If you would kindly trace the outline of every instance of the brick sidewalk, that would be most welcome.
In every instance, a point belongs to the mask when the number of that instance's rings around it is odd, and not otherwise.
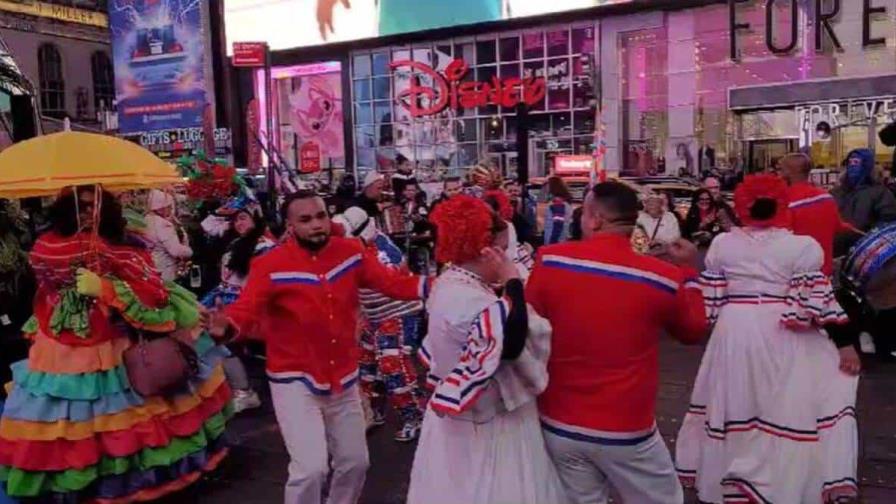
[[[282,502],[282,486],[286,478],[287,457],[272,412],[269,399],[265,396],[265,404],[260,410],[244,413],[234,420],[231,431],[235,445],[229,461],[209,479],[182,494],[166,500],[166,504],[209,503],[271,504]],[[896,504],[896,365],[881,366],[870,362],[860,384],[858,409],[861,447],[859,473],[864,503],[869,504]],[[371,434],[370,439],[371,466],[361,504],[404,504],[414,446],[393,442],[394,423]],[[691,385],[696,374],[703,348],[683,347],[673,342],[664,342],[661,354],[661,385],[658,400],[658,425],[672,450],[681,419],[687,407]],[[267,395],[266,387],[259,387],[259,391]],[[695,502],[690,495],[689,503]]]

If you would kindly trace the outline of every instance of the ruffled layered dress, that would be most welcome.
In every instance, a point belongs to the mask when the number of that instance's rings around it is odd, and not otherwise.
[[[24,328],[32,344],[28,358],[13,365],[13,381],[6,386],[10,394],[0,419],[0,480],[4,481],[7,495],[17,498],[35,498],[39,501],[120,503],[151,500],[186,487],[217,466],[227,453],[222,437],[227,419],[231,416],[230,393],[221,365],[228,352],[199,331],[198,303],[193,295],[172,283],[162,283],[147,254],[139,248],[109,244],[85,234],[66,237],[50,232],[38,239],[31,256],[39,286],[35,301],[35,315]],[[130,388],[122,353],[131,346],[130,329],[161,334],[176,332],[189,335],[198,357],[198,371],[181,392],[165,397],[142,397]],[[103,276],[102,293],[98,298],[82,296],[75,289],[75,271],[82,266]]]
[[[676,465],[684,486],[695,486],[701,501],[715,503],[755,503],[820,504],[857,496],[856,468],[858,443],[855,410],[857,378],[839,371],[839,354],[833,342],[820,329],[823,324],[845,322],[845,314],[835,300],[828,278],[820,272],[824,256],[818,242],[782,229],[738,229],[715,238],[708,252],[702,282],[710,320],[715,324],[696,379],[689,410],[684,419],[676,445]]]

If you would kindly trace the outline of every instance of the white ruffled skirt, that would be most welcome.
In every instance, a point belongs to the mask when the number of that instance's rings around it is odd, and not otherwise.
[[[702,361],[693,392],[690,408],[684,419],[676,445],[676,465],[685,486],[695,486],[702,501],[716,503],[760,503],[815,504],[834,501],[839,497],[856,495],[857,427],[854,409],[858,379],[844,374],[839,369],[839,354],[834,344],[818,329],[796,331],[784,328],[779,321],[787,308],[784,304],[729,304],[721,308],[718,320]]]
[[[467,421],[438,416],[431,409],[427,409],[423,423],[421,437],[415,454],[407,500],[408,504],[558,504],[568,502],[556,471],[544,445],[536,404],[531,402],[511,412],[502,414],[487,422],[478,424]]]

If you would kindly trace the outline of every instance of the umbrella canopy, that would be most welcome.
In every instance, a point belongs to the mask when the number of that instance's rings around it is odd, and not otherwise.
[[[102,184],[106,189],[115,191],[166,186],[183,182],[175,167],[163,161],[147,150],[134,143],[111,136],[90,133],[66,131],[34,138],[14,145],[0,152],[0,198],[19,198],[56,195],[63,188],[76,185]]]

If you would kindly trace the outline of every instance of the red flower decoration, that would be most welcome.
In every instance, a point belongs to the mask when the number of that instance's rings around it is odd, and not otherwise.
[[[745,176],[744,180],[736,189],[734,195],[735,210],[738,217],[744,225],[760,227],[788,227],[788,208],[789,202],[787,185],[783,179],[775,175],[763,174]],[[752,218],[750,214],[754,203],[760,199],[769,199],[776,202],[776,212],[770,219],[759,221]]]
[[[483,199],[494,198],[498,205],[497,212],[498,214],[503,220],[508,221],[512,220],[513,216],[513,209],[508,196],[505,191],[497,189],[486,191],[483,195]]]
[[[432,220],[437,229],[436,260],[442,263],[462,264],[478,258],[483,249],[491,245],[493,240],[492,229],[493,221],[492,212],[483,201],[467,195],[457,195],[440,204],[433,213]]]

